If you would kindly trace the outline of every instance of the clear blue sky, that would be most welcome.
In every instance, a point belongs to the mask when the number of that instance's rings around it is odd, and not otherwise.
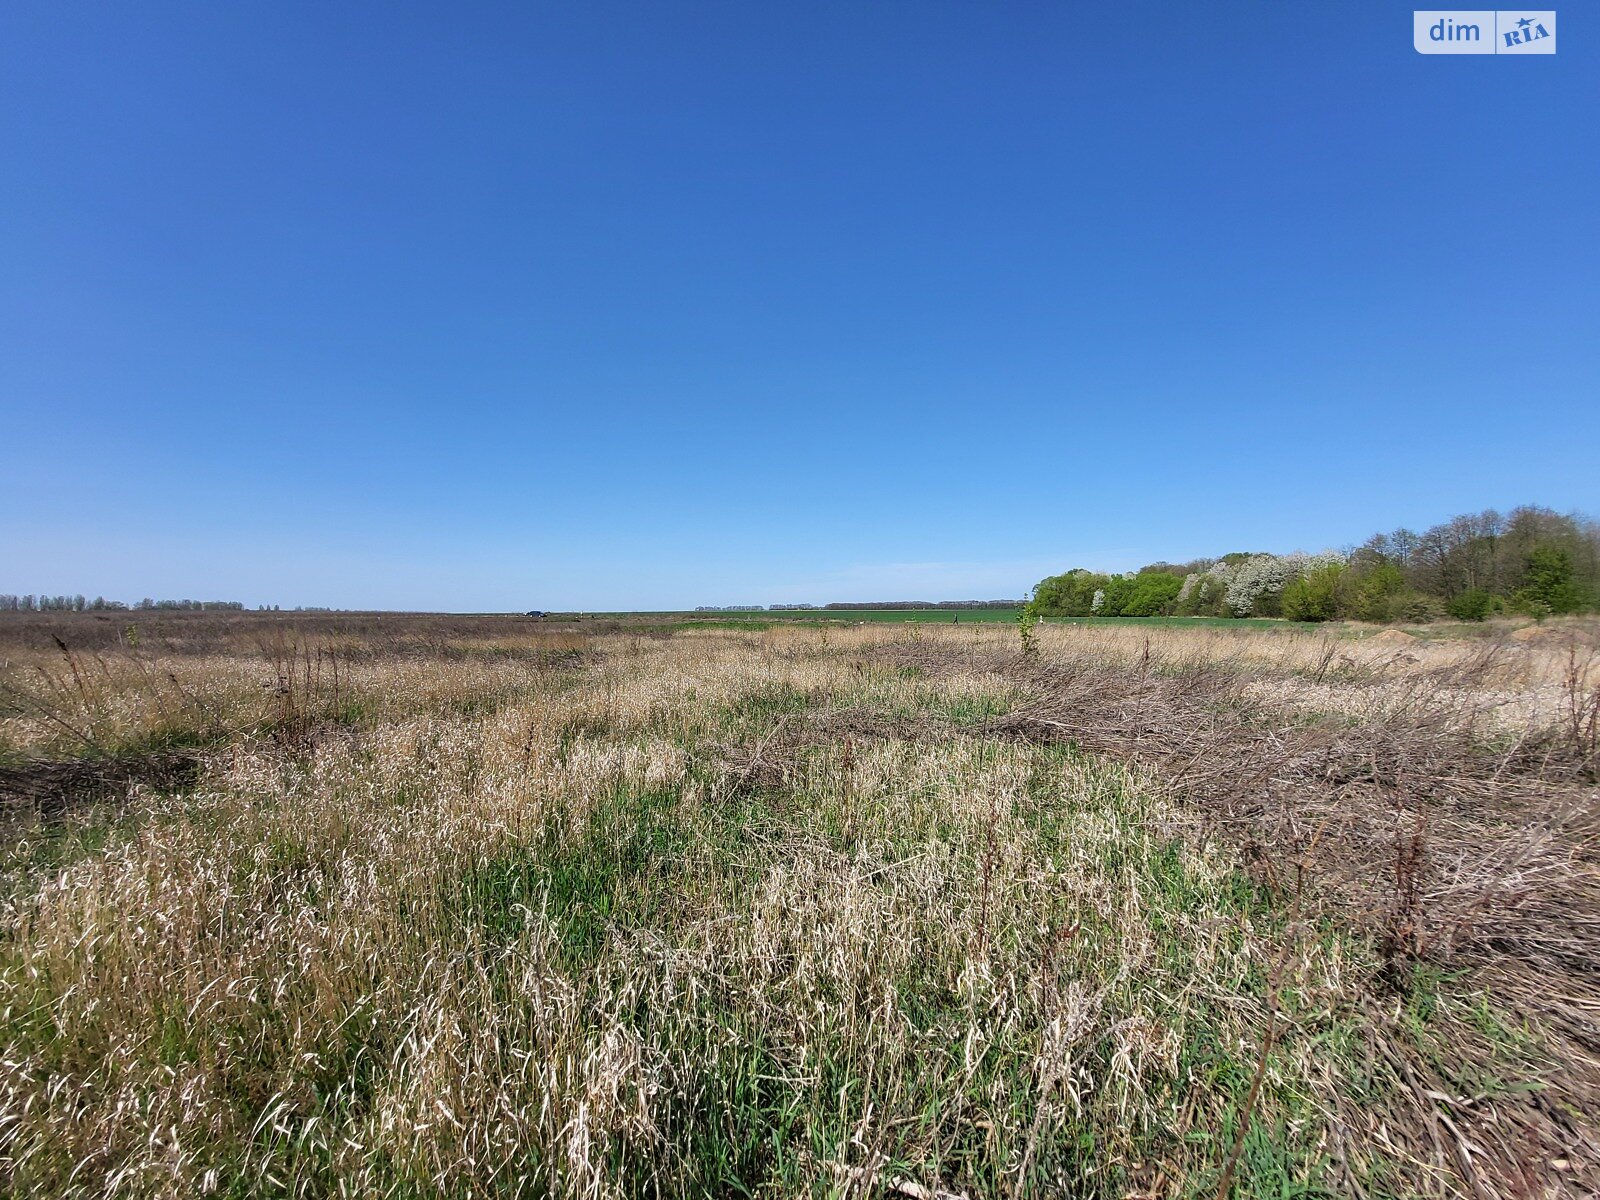
[[[1315,549],[1489,505],[1600,509],[1600,23],[1592,6],[1562,9],[1556,57],[1423,57],[1412,50],[1411,9],[1393,4],[955,3],[85,4],[10,0],[0,11],[0,590],[233,598],[262,603],[483,610],[1022,595],[1043,573],[1244,549]]]

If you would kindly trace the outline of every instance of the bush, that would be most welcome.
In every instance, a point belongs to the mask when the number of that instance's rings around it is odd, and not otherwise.
[[[1476,622],[1485,620],[1494,609],[1495,603],[1494,598],[1488,591],[1481,589],[1470,589],[1459,594],[1450,600],[1447,606],[1450,615],[1459,620]]]
[[[1406,592],[1395,595],[1390,606],[1390,619],[1412,623],[1426,623],[1440,620],[1445,617],[1446,612],[1441,602],[1434,597],[1418,592]]]
[[[1291,620],[1317,622],[1330,620],[1338,616],[1341,581],[1346,569],[1338,564],[1329,564],[1311,570],[1286,584],[1282,592],[1281,603],[1283,616]]]
[[[1404,590],[1404,576],[1399,568],[1390,563],[1381,563],[1365,570],[1352,580],[1347,576],[1345,591],[1347,596],[1344,611],[1346,615],[1365,621],[1385,622],[1394,616],[1394,598]]]

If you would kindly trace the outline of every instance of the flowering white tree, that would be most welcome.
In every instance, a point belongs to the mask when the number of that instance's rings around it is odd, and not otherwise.
[[[1262,596],[1281,589],[1291,577],[1291,571],[1287,563],[1273,555],[1261,554],[1240,562],[1227,586],[1226,603],[1235,616],[1246,617],[1253,613]]]
[[[1209,610],[1219,597],[1224,595],[1234,575],[1234,564],[1225,561],[1217,560],[1185,576],[1176,601],[1179,611]]]
[[[1202,584],[1209,580],[1214,590],[1224,590],[1232,580],[1234,572],[1233,564],[1220,560],[1200,571],[1192,572],[1186,575],[1178,597],[1180,602],[1188,600]]]
[[[1226,604],[1236,616],[1245,617],[1255,612],[1263,597],[1281,592],[1290,581],[1320,567],[1345,562],[1345,555],[1332,550],[1310,555],[1297,552],[1280,556],[1266,554],[1256,555],[1236,565],[1227,584]]]

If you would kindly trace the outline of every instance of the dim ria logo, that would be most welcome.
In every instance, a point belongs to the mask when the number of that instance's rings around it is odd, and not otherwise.
[[[1414,47],[1421,54],[1554,54],[1556,50],[1556,14],[1554,10],[1523,11],[1463,10],[1459,11],[1414,11]]]

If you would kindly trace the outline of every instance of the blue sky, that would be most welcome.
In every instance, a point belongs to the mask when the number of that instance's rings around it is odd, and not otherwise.
[[[1316,549],[1478,508],[1528,502],[1600,512],[1600,30],[1589,9],[1563,9],[1556,57],[1419,57],[1409,9],[1390,4],[726,3],[114,5],[13,1],[0,10],[0,590],[453,610],[652,608],[717,603],[1013,596],[1073,564],[1111,569],[1236,549]]]

